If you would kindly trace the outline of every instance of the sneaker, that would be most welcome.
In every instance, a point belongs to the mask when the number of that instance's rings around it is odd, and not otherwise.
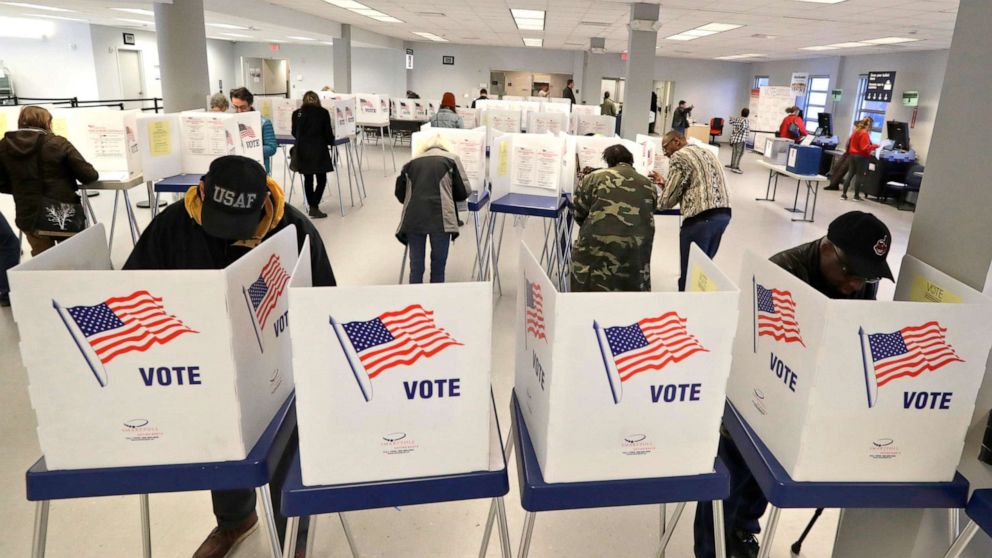
[[[839,186],[828,186],[823,189],[825,191],[838,191],[840,190]]]
[[[737,168],[732,168],[731,171],[737,174],[743,174],[743,172],[741,169]]]
[[[853,199],[856,201],[863,201],[861,200],[865,199],[858,195],[855,195]]]
[[[234,548],[254,532],[258,526],[258,515],[253,511],[250,516],[234,529],[228,529],[214,528],[194,554],[192,558],[223,558],[229,555]]]
[[[314,218],[326,218],[327,214],[323,212],[316,206],[311,206],[308,211],[309,217]]]
[[[846,194],[842,194],[841,197],[842,200],[847,200],[848,198]]]
[[[728,543],[727,554],[728,558],[757,558],[760,547],[757,540],[753,534],[735,529],[728,539]]]

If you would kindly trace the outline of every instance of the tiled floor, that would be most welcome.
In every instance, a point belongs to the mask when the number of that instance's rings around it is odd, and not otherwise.
[[[830,219],[853,208],[874,211],[890,228],[894,238],[890,260],[895,272],[905,250],[913,214],[873,202],[842,202],[836,192],[821,192],[814,223],[794,223],[784,207],[791,204],[795,189],[783,179],[777,202],[755,202],[765,191],[767,173],[755,164],[756,154],[746,155],[743,175],[727,174],[735,211],[716,261],[733,279],[739,275],[743,252],[749,248],[763,256],[824,235]],[[403,249],[393,236],[401,206],[393,198],[393,165],[385,177],[380,152],[372,151],[366,159],[368,199],[341,219],[333,177],[322,207],[331,217],[317,222],[340,285],[395,283]],[[0,311],[0,348],[4,359],[0,379],[0,436],[5,450],[0,454],[0,511],[5,533],[0,538],[0,556],[20,557],[29,555],[34,506],[24,500],[24,471],[39,455],[33,414],[28,397],[26,373],[20,362],[17,331],[8,308]],[[489,501],[464,502],[348,513],[362,556],[419,557],[465,557],[477,555]],[[534,557],[654,556],[658,535],[658,507],[639,507],[546,513],[538,515],[531,552]],[[48,550],[49,557],[95,558],[140,556],[138,497],[111,497],[52,503]],[[207,493],[151,495],[153,550],[157,556],[189,556],[214,524]],[[499,414],[505,419],[513,375],[513,337],[511,328],[516,294],[513,281],[505,281],[503,297],[497,301],[494,314],[493,379]],[[678,219],[658,217],[652,268],[655,290],[673,290],[678,268]],[[504,277],[515,277],[517,242],[520,237],[539,246],[542,225],[533,218],[525,223],[507,220],[501,272]],[[830,557],[838,513],[828,509],[808,538],[802,556],[820,558]],[[340,523],[331,517],[322,517],[317,526],[317,556],[349,556]],[[475,251],[469,224],[452,249],[448,267],[449,280],[467,280]],[[783,557],[812,514],[812,510],[784,511],[772,556]],[[689,504],[671,542],[668,557],[692,557],[691,520],[695,505]],[[515,470],[511,464],[511,491],[506,500],[514,553],[524,516],[517,495]],[[260,530],[234,554],[239,558],[267,556]],[[122,264],[131,246],[124,227],[118,227],[114,249],[114,263]],[[93,200],[99,218],[109,220],[113,197],[106,193]],[[9,220],[14,211],[9,197],[2,196],[0,207]],[[407,148],[397,148],[397,166],[408,160]],[[892,298],[892,283],[883,284],[880,298]],[[276,156],[274,175],[282,177],[282,156]],[[488,556],[498,556],[498,539],[494,537]],[[148,210],[137,210],[142,226],[148,221]],[[303,202],[299,188],[292,201]],[[729,149],[724,148],[721,157],[729,161]]]

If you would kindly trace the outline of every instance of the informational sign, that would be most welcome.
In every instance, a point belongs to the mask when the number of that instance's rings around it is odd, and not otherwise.
[[[492,146],[495,138],[504,133],[519,133],[522,129],[522,120],[520,111],[510,110],[502,110],[485,108],[483,111],[483,125],[487,127],[487,145]]]
[[[796,72],[791,75],[790,87],[793,95],[797,97],[806,95],[809,77],[809,73],[800,72]]]
[[[865,100],[869,101],[884,102],[891,102],[896,78],[896,71],[880,71],[878,72],[869,72],[867,86],[865,93]]]
[[[272,98],[270,106],[271,114],[270,118],[276,135],[291,135],[292,131],[292,113],[302,105],[302,99]]]
[[[831,93],[833,102],[841,102],[842,100],[843,95],[843,91],[840,89],[832,89]]]
[[[286,283],[298,260],[295,227],[288,227],[223,270],[112,271],[103,225],[96,225],[10,271],[12,307],[21,336],[22,359],[29,376],[31,402],[36,414],[40,445],[49,469],[76,469],[243,460],[275,413],[293,390],[287,317],[288,303]]]
[[[737,314],[733,310],[740,295],[736,287],[696,246],[692,248],[690,267],[696,273],[684,292],[618,293],[559,293],[528,247],[521,242],[516,321],[516,369],[514,390],[535,448],[544,479],[550,483],[612,480],[711,473],[716,454]]]
[[[551,132],[555,134],[563,132],[569,133],[569,118],[567,113],[563,112],[529,112],[528,133],[538,134]]]
[[[777,132],[782,120],[785,116],[785,109],[794,105],[796,101],[796,96],[792,91],[791,87],[779,86],[764,86],[758,88],[756,96],[753,89],[749,107],[750,113],[751,129],[756,132]],[[764,141],[761,146],[755,145],[755,149],[763,151]]]
[[[135,35],[132,33],[126,33],[126,32],[122,34],[123,36],[123,45],[136,45],[135,39]]]
[[[141,112],[136,110],[123,111],[99,108],[95,109],[69,109],[57,110],[53,116],[53,130],[56,116],[59,122],[60,131],[97,170],[106,173],[115,173],[140,174],[142,169],[136,130],[136,120]]]
[[[584,136],[590,134],[612,137],[616,135],[616,118],[612,116],[598,115],[588,115],[579,113],[576,119],[576,125],[574,129],[577,136]]]
[[[180,125],[180,118],[178,114],[154,114],[139,116],[136,120],[139,153],[145,180],[153,181],[183,173],[183,166]]]
[[[412,155],[416,156],[423,153],[425,145],[435,136],[439,135],[444,137],[450,144],[453,153],[456,154],[473,190],[480,192],[485,188],[486,166],[485,148],[486,130],[483,126],[473,129],[431,128],[413,133],[411,143]]]
[[[464,473],[489,469],[490,457],[490,402],[492,287],[488,282],[418,285],[290,289],[290,322],[295,349],[293,365],[297,383],[297,419],[299,426],[301,470],[304,485],[326,485]]]
[[[453,65],[455,64],[455,60],[454,56],[443,56],[442,59],[442,64],[445,65]]]
[[[182,172],[191,173],[206,173],[211,162],[220,156],[241,154],[241,141],[238,123],[234,113],[208,113],[202,112],[186,112],[180,114],[180,136]]]
[[[496,156],[490,158],[490,164],[494,166],[490,173],[493,186],[493,199],[498,199],[504,195],[514,193],[558,197],[560,189],[562,172],[565,166],[566,141],[564,137],[547,134],[527,134],[516,133],[501,135],[493,146]]]
[[[919,91],[904,91],[902,95],[902,102],[904,106],[913,107],[917,107],[919,104]]]
[[[740,281],[752,291],[741,297],[739,323],[727,396],[795,481],[894,482],[939,482],[953,479],[992,343],[992,323],[987,318],[992,300],[919,261],[904,260],[895,301],[831,300],[766,259],[747,253]],[[961,299],[955,303],[911,302],[908,297],[951,302],[950,293]]]
[[[413,70],[414,66],[414,56],[411,52],[407,52],[405,59],[405,68],[408,70]]]
[[[480,126],[479,114],[480,110],[476,109],[459,107],[457,110],[457,114],[462,117],[465,129],[472,129]]]

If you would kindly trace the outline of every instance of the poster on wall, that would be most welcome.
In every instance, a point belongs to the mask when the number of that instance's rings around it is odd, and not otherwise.
[[[807,92],[807,87],[809,76],[809,74],[804,72],[797,72],[792,74],[790,85],[792,93],[796,96],[805,96]]]
[[[865,94],[865,100],[869,101],[884,102],[891,102],[896,76],[896,71],[880,71],[876,72],[869,72],[867,86]]]

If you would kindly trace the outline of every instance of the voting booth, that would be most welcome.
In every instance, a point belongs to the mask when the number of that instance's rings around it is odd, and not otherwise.
[[[752,292],[741,297],[739,322],[734,350],[734,367],[728,386],[728,398],[795,481],[894,482],[944,482],[953,480],[992,342],[991,301],[974,290],[909,255],[903,260],[895,301],[832,300],[769,261],[749,252],[745,257],[741,280]]]
[[[328,109],[331,115],[332,126],[336,139],[345,138],[355,138],[357,131],[357,123],[356,119],[357,105],[355,97],[344,99],[334,99],[332,109]]]
[[[491,150],[489,162],[490,166],[489,176],[492,187],[492,200],[498,200],[509,194],[524,194],[558,198],[562,189],[563,180],[568,178],[565,169],[568,147],[565,137],[546,134],[519,134],[505,134],[496,138]]]
[[[263,159],[261,121],[258,111],[238,114],[197,112],[192,111],[181,113],[140,116],[136,118],[138,152],[146,180],[156,180],[185,173],[205,174],[208,170],[210,163],[218,157],[228,155],[243,155],[261,163]]]
[[[480,113],[479,109],[459,107],[458,106],[457,111],[458,116],[462,117],[465,129],[472,129],[481,126],[482,124],[480,120]]]
[[[590,115],[578,113],[575,118],[576,121],[573,127],[575,134],[579,136],[585,136],[589,134],[607,136],[614,136],[616,133],[616,118],[612,116],[594,115]]]
[[[554,483],[647,478],[703,474],[713,472],[737,316],[738,289],[696,246],[692,247],[686,292],[559,293],[527,246],[521,244],[516,319],[516,362],[515,391],[546,483]]]
[[[13,315],[20,331],[22,360],[28,373],[30,401],[37,417],[39,442],[49,470],[212,462],[244,459],[294,387],[287,320],[288,282],[298,261],[295,227],[288,227],[223,270],[112,271],[104,227],[96,225],[9,271]]]
[[[600,116],[602,113],[599,105],[571,105],[570,119],[571,121],[571,128],[574,132],[578,127],[578,116]]]
[[[528,115],[528,122],[527,131],[532,134],[551,133],[555,134],[564,132],[567,133],[571,130],[569,128],[570,122],[567,113],[561,112],[530,112]]]
[[[390,100],[388,96],[359,93],[354,95],[356,101],[357,109],[356,121],[358,125],[378,127],[385,127],[389,126],[390,108]]]
[[[664,150],[662,146],[662,136],[656,136],[637,134],[635,140],[641,147],[641,154],[644,159],[645,167],[648,172],[655,172],[663,178],[667,176],[669,164],[669,158],[664,154]]]
[[[648,164],[653,164],[653,146],[638,143],[615,136],[575,136],[578,171],[587,168],[599,169],[608,167],[603,157],[603,152],[609,147],[620,144],[632,153],[634,160],[634,169],[639,173],[646,176],[651,169]]]
[[[485,147],[486,129],[482,127],[470,129],[436,128],[431,127],[419,132],[412,133],[411,150],[412,157],[416,157],[425,151],[425,144],[432,138],[436,136],[442,136],[450,145],[454,154],[458,156],[470,184],[471,189],[477,192],[485,191],[486,167]]]
[[[283,135],[287,136],[292,134],[292,116],[293,112],[302,106],[302,99],[290,99],[277,97],[275,98],[268,98],[271,114],[270,118],[276,135]]]
[[[378,481],[484,471],[490,468],[492,284],[488,282],[440,284],[290,289],[290,300],[301,466],[303,483],[309,486]]]
[[[127,176],[141,174],[142,168],[136,132],[136,121],[141,112],[137,110],[119,111],[101,107],[99,108],[65,109],[53,109],[52,132],[67,138],[86,160],[92,164],[96,170],[104,174],[111,173],[121,173]],[[17,116],[12,121],[11,129],[17,129]]]
[[[537,113],[541,112],[541,103],[535,102],[527,101],[522,98],[515,98],[515,100],[507,100],[505,96],[503,100],[480,100],[476,101],[476,108],[484,112],[495,111],[517,111],[521,114],[520,118],[522,129],[526,130],[530,113]]]
[[[484,109],[481,114],[482,122],[482,126],[487,127],[487,146],[492,147],[496,138],[505,133],[520,133],[522,130],[522,112],[518,110]]]

